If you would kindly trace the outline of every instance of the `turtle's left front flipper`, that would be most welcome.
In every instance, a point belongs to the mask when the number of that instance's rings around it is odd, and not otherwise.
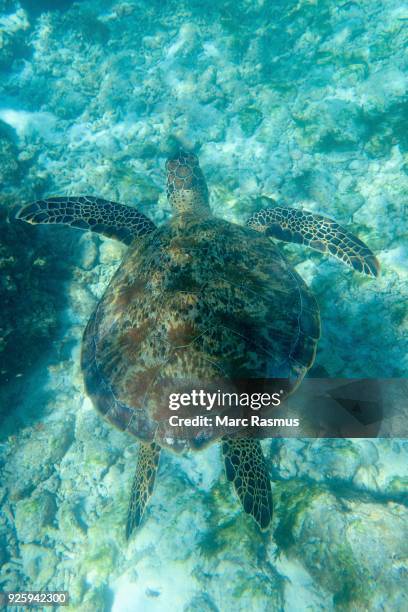
[[[222,442],[222,450],[224,458],[227,479],[232,483],[246,513],[250,514],[263,531],[268,528],[272,519],[273,509],[272,497],[270,480],[265,460],[259,440],[248,438],[241,438],[223,437]]]
[[[150,443],[145,443],[141,442],[140,444],[136,470],[132,486],[127,518],[126,531],[126,539],[129,539],[134,529],[140,525],[148,501],[153,491],[156,474],[159,462],[160,450],[160,446],[154,442]]]
[[[128,245],[135,237],[149,233],[156,229],[155,225],[143,214],[131,207],[92,196],[75,196],[71,197],[57,197],[36,201],[23,207],[18,213],[17,218],[32,224],[58,224],[67,225],[79,229],[95,232],[120,241]]]
[[[379,275],[380,265],[377,259],[370,249],[358,238],[334,221],[323,216],[306,211],[277,206],[273,208],[263,209],[253,215],[247,222],[248,226],[267,235],[283,241],[303,244],[321,252],[331,255],[358,271],[375,277]]]

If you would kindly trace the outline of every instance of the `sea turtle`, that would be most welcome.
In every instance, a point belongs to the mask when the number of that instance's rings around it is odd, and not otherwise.
[[[320,334],[320,320],[318,306],[310,290],[279,249],[274,239],[304,244],[339,259],[359,272],[376,277],[380,267],[374,255],[363,242],[332,220],[306,211],[280,206],[259,210],[242,226],[214,217],[210,209],[207,185],[196,155],[180,147],[166,160],[167,196],[174,213],[171,219],[160,227],[132,207],[89,196],[55,197],[37,201],[23,207],[17,217],[30,223],[62,224],[98,233],[125,243],[129,247],[123,260],[91,317],[83,336],[82,365],[86,390],[98,410],[110,423],[136,437],[140,443],[136,472],[132,488],[126,528],[127,538],[140,523],[153,489],[161,448],[180,451],[180,444],[175,445],[168,426],[168,393],[180,384],[218,379],[280,377],[291,381],[291,391],[297,386],[313,363]],[[272,519],[271,486],[260,442],[256,438],[224,435],[215,427],[204,442],[220,440],[228,480],[232,482],[244,509],[265,530]],[[199,427],[195,435],[184,440],[181,448],[197,450],[203,446]]]

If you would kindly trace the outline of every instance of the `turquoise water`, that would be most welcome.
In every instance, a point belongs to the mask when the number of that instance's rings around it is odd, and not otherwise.
[[[0,327],[1,434],[0,439],[0,585],[2,590],[69,590],[72,610],[154,611],[407,610],[407,443],[403,439],[276,440],[264,442],[276,508],[272,528],[264,534],[242,511],[224,475],[218,446],[182,457],[163,452],[156,487],[141,528],[128,544],[124,537],[127,504],[137,456],[136,441],[102,421],[84,392],[80,363],[80,343],[85,325],[125,252],[126,246],[99,236],[62,227],[31,227],[13,219],[23,203],[56,195],[93,195],[134,206],[160,226],[172,215],[165,193],[165,161],[172,138],[197,152],[209,186],[211,208],[217,216],[241,225],[262,206],[260,196],[335,219],[366,242],[381,262],[380,278],[368,278],[317,252],[295,245],[282,245],[282,250],[314,292],[321,310],[322,334],[311,376],[403,378],[407,376],[407,81],[407,5],[394,0],[345,2],[303,0],[271,3],[261,0],[230,2],[117,1],[47,2],[0,0],[0,297],[2,312]]]

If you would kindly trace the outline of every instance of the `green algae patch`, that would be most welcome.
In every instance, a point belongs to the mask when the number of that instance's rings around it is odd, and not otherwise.
[[[64,608],[65,612],[77,612],[84,609],[80,604],[87,590],[87,586],[85,578],[81,575],[82,576],[75,575],[71,575],[69,582],[69,589],[70,603],[68,607]]]
[[[112,454],[107,444],[102,440],[93,440],[85,446],[84,456],[85,458],[85,466],[84,471],[90,474],[99,474],[107,470],[112,461]]]
[[[348,542],[337,546],[334,550],[333,559],[328,566],[324,578],[321,582],[322,586],[334,591],[333,602],[337,610],[349,611],[351,607],[358,608],[369,606],[371,597],[370,592],[372,588],[369,572],[360,566]],[[312,568],[309,569],[313,576]]]
[[[98,547],[92,547],[92,550],[87,553],[81,564],[81,572],[86,575],[87,582],[91,583],[95,587],[103,585],[111,574],[114,572],[117,558],[118,556],[116,546],[111,542],[106,541]]]
[[[134,169],[130,167],[125,163],[122,162],[111,166],[109,174],[109,180],[116,186],[120,187],[125,193],[129,192],[142,201],[141,203],[156,204],[161,193],[161,190],[156,186],[154,182],[140,174],[136,174]],[[140,157],[140,152],[136,151],[136,155]]]
[[[35,585],[35,588],[40,589],[48,585],[55,573],[58,562],[57,556],[53,549],[48,548],[34,544],[23,544],[21,547],[21,553],[23,564],[23,569],[25,574],[29,580],[31,585]]]
[[[297,481],[287,481],[275,483],[272,490],[276,515],[278,519],[278,525],[274,533],[274,538],[279,547],[285,550],[291,547],[295,542],[293,534],[293,530],[303,511],[311,504],[314,499],[320,495],[321,490],[321,486],[313,483],[301,483]]]
[[[262,112],[255,108],[250,106],[251,107],[246,107],[238,112],[238,120],[241,128],[245,136],[248,137],[252,136],[252,135],[260,124],[263,118]]]
[[[40,541],[47,532],[46,527],[51,525],[55,516],[56,510],[56,505],[54,497],[49,492],[45,492],[39,495],[19,501],[16,505],[15,520],[15,524],[20,541],[25,542]]]
[[[133,177],[133,183],[134,189],[138,188],[137,189],[141,196],[143,201],[151,203],[156,203],[160,195],[161,191],[153,182],[142,176]]]
[[[276,543],[290,556],[294,555],[299,559],[313,578],[326,590],[333,593],[333,600],[337,610],[348,610],[352,607],[366,607],[370,601],[370,574],[358,561],[346,536],[347,516],[337,500],[325,486],[304,482],[294,481],[277,483],[274,489],[274,497],[276,501],[276,512],[279,523],[274,535]]]
[[[236,546],[236,550],[245,549],[245,554],[252,556],[256,555],[262,537],[252,518],[247,516],[242,512],[237,499],[229,483],[219,481],[215,484],[210,493],[206,495],[203,502],[208,510],[206,518],[207,529],[202,533],[198,542],[198,546],[203,556],[210,558],[219,554],[224,550]]]
[[[235,512],[228,521],[219,524],[215,517],[209,521],[209,528],[203,533],[198,541],[198,546],[201,553],[204,557],[210,558],[216,556],[225,550],[234,547],[250,557],[256,556],[260,543],[263,537],[256,525],[249,522],[253,519],[242,514],[238,515]]]
[[[60,506],[58,512],[58,525],[60,532],[63,536],[64,541],[68,543],[75,542],[84,541],[87,531],[86,526],[80,516],[79,508],[73,505],[71,501],[64,501]]]
[[[229,596],[235,601],[239,601],[242,608],[277,610],[283,609],[284,599],[284,580],[268,560],[268,550],[272,542],[272,531],[261,532],[251,516],[244,513],[230,484],[220,479],[203,499],[203,504],[208,511],[206,515],[206,529],[201,532],[199,538],[196,542],[197,552],[203,564],[200,570],[195,572],[196,578],[205,586],[214,573],[229,576],[234,566],[234,581],[228,585]],[[251,560],[249,567],[239,567],[243,559]]]
[[[276,571],[269,567],[270,571],[256,572],[255,569],[248,580],[248,570],[237,571],[235,585],[231,593],[234,599],[239,602],[248,601],[252,609],[264,609],[265,599],[267,600],[268,610],[282,610],[284,605],[284,598],[283,579]]]
[[[387,493],[391,496],[395,495],[400,496],[407,498],[408,484],[408,478],[401,476],[396,476],[390,480],[387,486]]]
[[[124,538],[126,515],[125,506],[127,510],[129,490],[126,493],[126,500],[123,504],[120,496],[116,497],[107,503],[100,512],[100,514],[94,523],[88,527],[87,534],[89,541],[103,543],[114,541],[120,542]]]

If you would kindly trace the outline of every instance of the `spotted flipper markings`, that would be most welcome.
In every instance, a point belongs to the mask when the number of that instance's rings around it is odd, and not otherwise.
[[[84,230],[92,231],[117,240],[129,245],[135,237],[150,233],[156,229],[154,224],[143,214],[131,207],[91,196],[80,196],[78,197],[58,197],[39,200],[25,206],[18,212],[17,218],[32,224],[61,224]]]
[[[153,491],[154,484],[159,462],[160,450],[160,446],[154,442],[150,443],[145,443],[141,442],[137,462],[136,470],[132,486],[128,511],[126,529],[126,539],[129,539],[134,529],[140,525],[149,499]]]
[[[232,482],[245,512],[251,515],[262,530],[266,530],[269,526],[272,519],[273,509],[271,486],[264,455],[259,440],[248,438],[237,438],[223,437],[222,442],[222,450],[224,458],[227,479]]]
[[[278,206],[273,208],[263,209],[253,215],[247,222],[248,226],[267,235],[283,241],[303,244],[313,249],[333,256],[359,272],[375,277],[379,275],[380,265],[374,254],[362,241],[333,220],[311,212]]]

